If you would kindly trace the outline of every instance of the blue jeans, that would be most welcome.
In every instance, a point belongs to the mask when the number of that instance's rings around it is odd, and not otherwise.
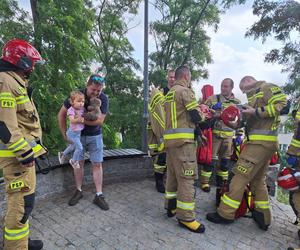
[[[103,161],[103,143],[102,134],[98,135],[92,136],[84,136],[86,135],[81,136],[81,141],[84,149],[85,150],[81,152],[79,159],[80,160],[84,160],[84,152],[85,151],[89,152],[89,158],[92,163],[102,163]]]
[[[81,131],[72,131],[69,127],[66,134],[68,139],[74,143],[68,145],[68,147],[64,150],[63,155],[65,155],[69,154],[74,151],[72,158],[72,160],[77,161],[78,161],[82,158],[80,157],[83,152],[83,147],[80,139],[81,133]]]

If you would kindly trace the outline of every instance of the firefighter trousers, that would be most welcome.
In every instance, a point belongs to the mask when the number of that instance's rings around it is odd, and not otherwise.
[[[268,192],[265,180],[266,180],[266,173],[271,157],[277,148],[275,146],[273,150],[260,144],[246,144],[236,165],[233,170],[234,174],[229,187],[229,191],[222,196],[220,205],[217,212],[223,217],[227,219],[234,219],[235,215],[235,211],[239,208],[243,195],[245,187],[249,182],[250,188],[255,200],[255,206],[254,211],[258,213],[262,224],[266,225],[270,225],[271,221],[271,214],[268,197]]]
[[[167,169],[166,192],[166,197],[165,208],[171,210],[176,209],[176,215],[179,220],[186,221],[195,221],[195,189],[194,182],[197,177],[196,146],[194,143],[186,143],[179,147],[167,148],[166,152],[167,156]]]
[[[292,191],[290,192],[289,201],[292,208],[294,212],[297,217],[298,228],[300,231],[300,190],[296,190],[298,191]]]
[[[211,177],[214,166],[215,164],[216,170],[216,174],[217,186],[222,186],[222,182],[225,180],[228,180],[228,162],[232,154],[233,149],[232,148],[232,138],[223,138],[216,136],[218,135],[213,134],[212,156],[213,162],[211,165],[206,165],[202,166],[202,168],[200,178],[201,185],[204,186],[206,185],[209,186],[210,177]]]
[[[13,160],[3,168],[3,174],[6,188],[7,202],[7,207],[6,214],[4,220],[4,250],[14,250],[18,249],[27,250],[28,248],[29,224],[28,219],[34,205],[36,181],[35,167],[25,168],[20,166],[19,162],[17,160]]]
[[[154,171],[155,173],[164,174],[166,171],[166,154],[167,153],[163,152],[162,153],[152,156],[152,159]]]

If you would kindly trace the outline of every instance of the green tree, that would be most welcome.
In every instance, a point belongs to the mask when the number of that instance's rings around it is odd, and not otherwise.
[[[107,74],[106,78],[107,84],[105,91],[109,95],[110,105],[110,113],[107,118],[106,123],[111,131],[117,132],[121,133],[123,140],[121,147],[140,147],[141,142],[140,135],[141,128],[142,102],[141,91],[142,84],[141,80],[137,78],[136,73],[140,68],[138,64],[132,56],[133,48],[126,36],[129,29],[130,24],[129,20],[137,13],[137,8],[141,0],[122,0],[110,1],[102,0],[94,7],[96,15],[96,19],[91,36],[94,46],[96,52],[95,57],[95,61],[106,68]],[[112,147],[117,145],[111,145],[111,139],[104,140],[107,147]]]
[[[28,40],[31,40],[33,32],[33,28],[29,18],[29,13],[19,8],[17,1],[11,0],[0,0],[0,45],[1,49],[6,41],[16,37]]]
[[[299,96],[300,92],[300,45],[299,41],[300,33],[300,3],[292,0],[284,1],[276,1],[256,0],[253,5],[253,13],[259,17],[260,19],[252,25],[252,27],[246,32],[246,37],[252,37],[255,39],[262,39],[262,43],[266,41],[268,37],[273,37],[277,40],[282,43],[282,47],[278,49],[273,49],[266,55],[265,60],[267,62],[274,63],[276,62],[284,66],[283,71],[289,73],[289,81],[285,88],[286,92],[290,94],[294,97]]]
[[[26,39],[33,43],[39,50],[46,60],[46,64],[42,67],[38,67],[31,78],[31,84],[34,88],[34,99],[38,108],[44,133],[43,135],[44,143],[51,151],[63,147],[64,144],[59,132],[57,120],[57,113],[65,99],[73,89],[84,86],[88,73],[88,67],[92,54],[92,47],[89,38],[89,32],[92,28],[94,13],[88,6],[89,2],[82,0],[67,0],[63,1],[55,0],[41,0],[43,1],[31,0],[33,21],[25,11],[20,9],[16,1],[6,0],[8,1],[1,0],[1,9],[2,13],[0,21],[0,35],[2,42],[5,42],[13,37]]]
[[[151,23],[150,29],[156,44],[156,51],[150,54],[151,61],[150,66],[151,70],[150,79],[151,83],[160,83],[165,82],[165,76],[168,68],[175,68],[181,65],[185,64],[189,66],[192,72],[192,76],[195,80],[201,77],[207,77],[208,73],[204,66],[207,62],[211,64],[212,60],[209,49],[209,45],[210,39],[206,32],[205,28],[212,26],[217,30],[217,26],[219,22],[219,16],[221,12],[233,4],[246,2],[242,0],[238,1],[219,1],[202,0],[198,1],[192,0],[156,0],[154,5],[161,15],[161,19]]]

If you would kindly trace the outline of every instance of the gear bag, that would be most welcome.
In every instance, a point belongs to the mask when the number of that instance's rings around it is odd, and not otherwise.
[[[207,129],[203,129],[201,134],[207,138],[206,145],[201,147],[198,147],[197,150],[197,162],[200,164],[204,164],[211,165],[212,161],[212,129],[211,128]],[[212,94],[213,96],[213,86],[208,84],[206,85],[204,85],[201,90],[202,94],[202,103],[204,103]]]

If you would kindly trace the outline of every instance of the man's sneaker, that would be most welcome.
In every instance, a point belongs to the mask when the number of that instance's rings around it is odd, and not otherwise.
[[[75,161],[72,159],[70,159],[69,162],[71,166],[75,169],[79,169],[80,167],[79,161]]]
[[[66,163],[66,158],[63,153],[64,152],[58,152],[58,159],[60,164],[62,164]]]
[[[102,194],[98,196],[96,195],[93,201],[93,203],[99,207],[103,210],[109,210],[109,207],[104,198],[104,195]]]
[[[28,249],[31,250],[39,250],[43,248],[43,242],[40,240],[33,240],[29,239],[28,242]]]
[[[70,205],[68,206],[72,206],[76,205],[83,196],[82,191],[80,191],[77,189],[73,196],[71,198],[68,203]]]

